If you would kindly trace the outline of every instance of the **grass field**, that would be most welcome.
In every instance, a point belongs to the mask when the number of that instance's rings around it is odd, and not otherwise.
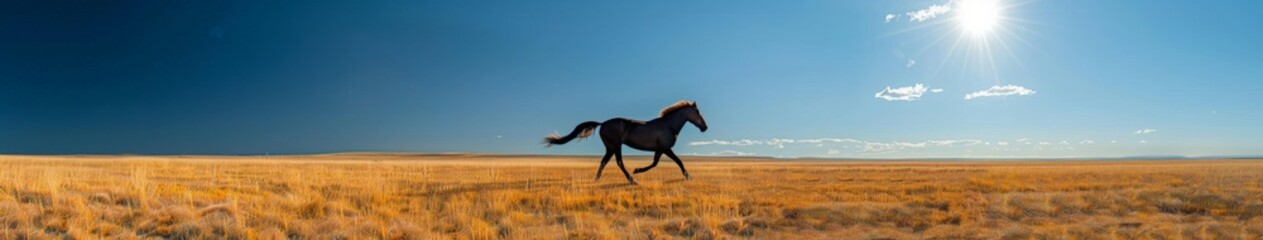
[[[0,156],[0,239],[92,238],[387,239],[710,239],[714,238],[789,239],[1260,239],[1263,232],[1263,160],[984,162],[845,162],[683,157],[694,180],[684,182],[677,167],[668,160],[649,172],[636,175],[641,185],[630,186],[612,162],[601,180],[593,182],[598,157],[553,157],[454,155],[338,154],[282,157]],[[629,169],[649,164],[645,157],[629,158]]]

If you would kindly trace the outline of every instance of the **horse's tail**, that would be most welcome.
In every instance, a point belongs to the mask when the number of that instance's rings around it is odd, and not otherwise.
[[[567,135],[561,136],[555,133],[545,138],[544,143],[545,141],[546,147],[550,147],[555,144],[558,145],[564,144],[572,140],[577,137],[583,139],[591,136],[595,130],[601,123],[593,121],[588,121],[582,123],[575,127],[573,131]]]

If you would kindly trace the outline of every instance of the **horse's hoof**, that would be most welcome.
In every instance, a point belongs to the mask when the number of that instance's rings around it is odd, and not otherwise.
[[[633,174],[637,174],[641,173],[646,171],[642,169],[635,169],[633,172]]]
[[[638,182],[636,181],[632,181],[628,184],[633,185],[638,185]]]

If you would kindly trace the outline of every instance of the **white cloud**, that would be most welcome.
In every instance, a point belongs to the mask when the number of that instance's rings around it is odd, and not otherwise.
[[[926,146],[928,142],[915,142],[917,143],[909,142],[894,142],[893,145],[897,147],[910,148],[908,147],[915,148],[921,148]]]
[[[767,145],[776,148],[784,148],[784,145],[795,143],[810,143],[822,146],[821,144],[826,142],[839,143],[847,142],[858,143],[860,140],[840,138],[830,138],[808,139],[801,140],[777,138],[766,140],[757,140],[745,139],[729,141],[723,140],[693,141],[688,144],[692,146],[719,145],[734,146]]]
[[[863,151],[868,152],[885,152],[895,150],[896,146],[893,144],[887,143],[867,142],[863,144]]]
[[[733,141],[718,140],[698,141],[690,142],[689,146],[718,145],[739,146],[766,145],[778,149],[782,149],[788,144],[811,144],[818,147],[823,146],[824,143],[839,143],[859,145],[866,152],[884,152],[894,150],[909,148],[941,147],[968,146],[982,144],[982,140],[970,139],[932,140],[917,142],[872,142],[846,138],[794,139],[775,138],[768,140],[753,140],[745,139]],[[846,149],[850,146],[842,146]]]
[[[975,92],[965,95],[966,100],[972,99],[980,97],[1000,96],[1019,95],[1032,95],[1036,93],[1036,91],[1020,86],[1014,85],[1007,85],[1003,86],[992,86],[991,88],[984,90]]]
[[[927,143],[937,146],[952,146],[961,145],[966,146],[975,145],[983,143],[982,141],[973,139],[961,139],[957,140],[931,140]]]
[[[922,84],[916,84],[912,86],[896,88],[892,88],[888,86],[883,90],[875,94],[875,98],[879,98],[891,101],[914,101],[919,100],[920,97],[930,90]]]
[[[749,152],[744,152],[732,150],[724,150],[705,154],[701,154],[695,153],[691,155],[706,156],[750,156],[755,155],[755,153]]]
[[[690,146],[709,145],[728,145],[739,146],[760,145],[764,143],[762,141],[758,141],[746,139],[741,139],[743,140],[731,141],[714,140],[706,141],[697,141],[688,143]]]
[[[909,12],[903,15],[908,16],[910,21],[922,22],[936,17],[939,15],[949,12],[952,10],[949,2],[948,4],[938,5],[932,5],[927,8],[918,10],[917,11]]]
[[[1144,144],[1149,142],[1147,140],[1143,140],[1143,139],[1139,141],[1140,144]]]
[[[944,91],[944,89],[938,88],[934,89],[930,89],[930,92],[935,93],[939,93]]]
[[[813,143],[820,144],[825,142],[840,143],[859,143],[863,141],[847,138],[819,138],[817,139],[808,139],[796,140],[797,142],[806,143]]]
[[[1147,129],[1141,129],[1134,132],[1134,134],[1147,134],[1159,132],[1155,129],[1149,129],[1145,128]]]
[[[690,146],[700,146],[709,145],[747,147],[751,146],[764,147],[775,149],[785,149],[789,148],[802,149],[822,147],[825,154],[829,156],[841,156],[851,154],[869,155],[874,154],[888,154],[912,150],[918,152],[927,150],[932,151],[954,149],[961,151],[977,150],[981,147],[998,151],[1015,152],[1026,150],[1049,151],[1075,151],[1075,143],[1067,140],[1059,141],[1033,141],[1028,138],[1020,138],[1016,141],[1000,141],[990,142],[974,139],[949,139],[914,141],[891,141],[885,142],[871,141],[849,138],[817,138],[805,139],[772,138],[768,139],[712,140],[688,142]],[[717,156],[750,156],[756,153],[727,150],[706,154],[692,153],[696,155]],[[1080,145],[1097,143],[1092,140],[1083,140],[1076,142]],[[1147,140],[1139,140],[1143,144]],[[1018,147],[1022,145],[1029,145],[1026,147]],[[991,143],[996,144],[992,148]]]
[[[784,148],[784,144],[790,143],[794,143],[796,141],[792,139],[787,139],[773,138],[775,139],[767,140],[766,144],[778,149]]]
[[[889,14],[885,15],[885,22],[888,23],[895,19],[899,17],[898,15],[894,14]]]
[[[906,68],[909,68],[915,65],[916,63],[916,61],[912,59],[908,58],[910,59],[906,59],[907,61],[905,65]]]

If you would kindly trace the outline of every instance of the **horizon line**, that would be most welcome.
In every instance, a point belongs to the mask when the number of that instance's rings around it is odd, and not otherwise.
[[[1196,156],[1174,155],[1138,155],[1111,157],[1094,157],[1090,156],[1076,157],[1053,157],[1019,156],[1005,157],[999,156],[957,157],[915,157],[881,158],[833,157],[806,156],[800,157],[753,155],[685,155],[692,157],[715,158],[735,158],[758,159],[787,160],[832,160],[841,161],[874,160],[912,161],[921,160],[943,161],[996,160],[1009,160],[1013,161],[1032,160],[1203,160],[1226,159],[1263,159],[1263,155],[1210,155]],[[476,156],[529,157],[559,156],[564,157],[601,157],[601,155],[585,154],[543,154],[521,153],[489,153],[467,152],[434,152],[412,151],[333,151],[331,152],[299,153],[271,154],[267,153],[261,154],[160,154],[116,153],[100,154],[92,153],[56,154],[1,153],[0,156],[149,156],[153,157],[170,156],[214,156],[237,157],[302,156],[374,154],[399,155],[446,156],[470,155]],[[649,154],[628,154],[625,156],[652,156]]]

